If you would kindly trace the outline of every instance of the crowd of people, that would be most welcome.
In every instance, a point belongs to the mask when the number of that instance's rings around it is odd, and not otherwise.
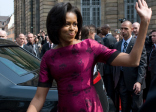
[[[121,23],[121,28],[111,32],[111,28],[109,23],[97,28],[93,25],[88,25],[82,26],[82,17],[80,11],[69,3],[59,3],[52,8],[48,15],[46,27],[47,27],[47,33],[43,31],[36,35],[29,32],[27,35],[20,33],[15,42],[21,47],[25,49],[37,57],[41,59],[39,84],[35,95],[28,109],[28,112],[38,112],[42,107],[49,89],[51,85],[54,78],[58,85],[59,101],[55,103],[58,104],[58,111],[61,112],[102,112],[103,110],[92,83],[93,71],[99,71],[103,79],[107,94],[112,100],[116,108],[116,112],[119,112],[119,103],[121,99],[122,112],[138,112],[141,107],[140,112],[144,112],[149,101],[147,96],[152,80],[155,79],[155,69],[156,64],[154,63],[156,51],[155,47],[156,45],[156,30],[153,30],[147,35],[148,26],[151,18],[152,11],[148,7],[145,1],[138,0],[136,7],[137,12],[141,19],[140,23],[136,22],[132,23],[130,21],[126,20]],[[6,39],[6,31],[0,31],[0,37]],[[95,64],[98,67],[95,69]],[[156,111],[156,108],[152,109]]]
[[[50,41],[48,35],[44,32],[46,31],[41,31],[40,29],[40,33],[38,35],[34,35],[33,33],[28,32],[28,34],[27,35],[22,33],[21,33],[16,37],[14,42],[21,47],[25,49],[40,59],[41,59],[45,52],[50,49],[56,46]],[[7,39],[7,35],[6,31],[2,30],[0,30],[0,38]]]

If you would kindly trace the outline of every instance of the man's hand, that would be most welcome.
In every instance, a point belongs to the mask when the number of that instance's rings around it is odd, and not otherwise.
[[[141,91],[141,84],[138,82],[136,82],[133,87],[133,90],[135,90],[134,93],[137,94]]]

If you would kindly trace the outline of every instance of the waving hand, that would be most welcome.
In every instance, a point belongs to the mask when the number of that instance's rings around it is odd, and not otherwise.
[[[152,12],[151,8],[148,8],[148,7],[147,3],[143,0],[138,0],[138,2],[136,2],[136,6],[135,7],[139,16],[140,16],[141,20],[148,21],[149,22],[151,18]]]

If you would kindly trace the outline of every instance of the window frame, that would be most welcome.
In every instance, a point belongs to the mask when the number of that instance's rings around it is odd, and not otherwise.
[[[140,20],[139,16],[138,16],[136,11],[135,8],[135,3],[138,1],[136,0],[124,0],[124,11],[125,9],[124,13],[126,20],[133,22],[132,23],[136,22],[140,22]],[[130,7],[129,12],[129,14],[127,13],[128,9],[128,5]],[[133,9],[131,9],[131,6],[133,6]],[[128,19],[128,14],[130,16]],[[133,18],[130,17],[133,15]],[[130,3],[127,2],[130,1]],[[134,10],[133,11],[133,12],[130,11]]]
[[[83,25],[91,25],[91,24],[96,26],[97,27],[101,26],[101,0],[81,0],[81,10],[83,21]],[[94,14],[93,10],[95,9],[95,13],[98,15],[93,16],[93,12]],[[83,10],[83,9],[87,10],[86,12],[84,11]],[[90,12],[89,15],[86,13]],[[88,9],[90,10],[88,12],[87,8]],[[86,3],[83,2],[86,1]],[[83,16],[86,15],[88,16]],[[99,16],[98,14],[99,12]],[[88,19],[89,17],[89,21]],[[96,4],[93,4],[94,3]],[[86,14],[83,14],[84,13]],[[85,18],[87,19],[84,19]],[[94,18],[96,19],[93,19]]]

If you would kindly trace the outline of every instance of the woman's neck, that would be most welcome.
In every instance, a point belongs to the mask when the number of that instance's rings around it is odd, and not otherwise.
[[[63,41],[59,43],[61,44],[58,44],[58,48],[65,47],[71,45],[76,44],[80,42],[81,42],[81,40],[73,39],[73,41]]]

